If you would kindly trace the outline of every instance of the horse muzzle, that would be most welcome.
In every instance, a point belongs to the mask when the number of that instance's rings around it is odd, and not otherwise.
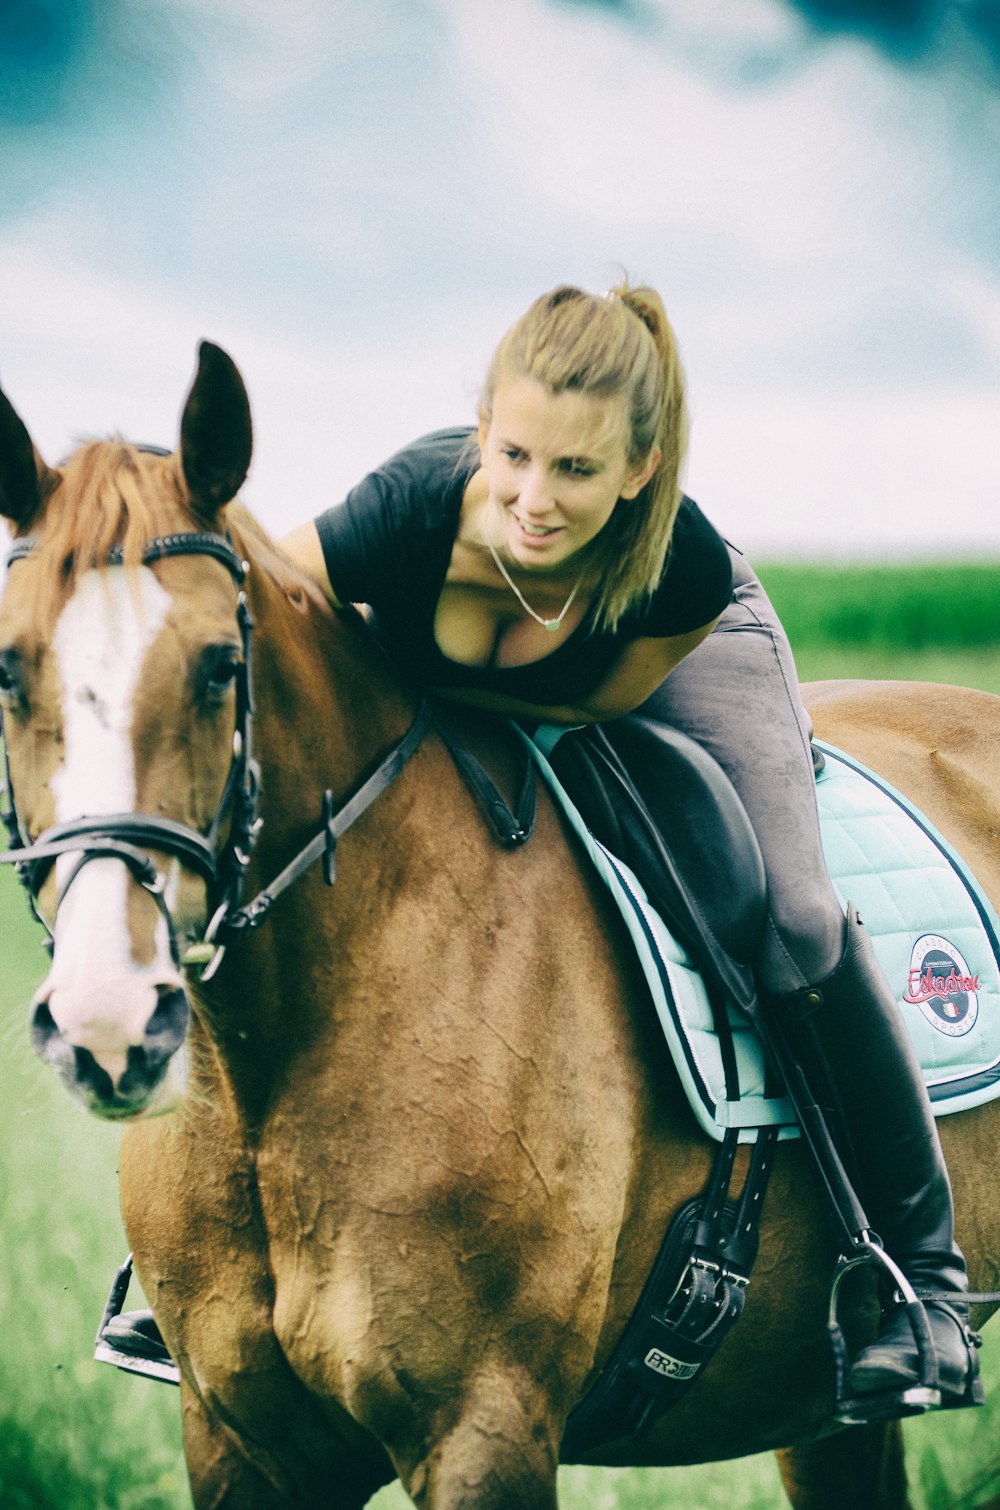
[[[90,1113],[107,1120],[123,1120],[170,1111],[178,1104],[186,1085],[186,1057],[183,1051],[190,1019],[189,1001],[182,987],[170,984],[152,985],[138,977],[127,985],[134,1000],[123,1004],[119,987],[116,1013],[112,1018],[103,1004],[44,983],[32,1004],[31,1037],[35,1050]]]

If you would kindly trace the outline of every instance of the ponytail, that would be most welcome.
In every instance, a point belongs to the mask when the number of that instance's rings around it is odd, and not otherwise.
[[[615,541],[615,560],[610,567],[607,602],[601,619],[611,629],[629,607],[637,607],[654,592],[661,579],[681,499],[680,476],[689,438],[685,383],[674,332],[659,294],[649,286],[630,287],[625,283],[611,290],[609,299],[618,299],[639,320],[651,336],[656,355],[656,368],[632,386],[630,419],[631,429],[630,463],[639,464],[657,447],[662,455],[656,471],[634,501],[615,510],[615,516],[621,515]]]

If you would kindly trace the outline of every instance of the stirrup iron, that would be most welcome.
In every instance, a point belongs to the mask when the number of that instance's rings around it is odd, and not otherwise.
[[[121,1316],[132,1272],[132,1255],[130,1252],[122,1265],[116,1272],[96,1336],[93,1357],[98,1362],[109,1364],[123,1371],[140,1375],[176,1386],[180,1385],[180,1370],[162,1342],[144,1334],[140,1327],[116,1325]],[[150,1313],[136,1313],[142,1317],[153,1318]]]
[[[866,1229],[856,1237],[854,1250],[848,1255],[840,1254],[833,1277],[827,1328],[835,1363],[835,1419],[847,1425],[861,1425],[918,1415],[951,1406],[984,1404],[984,1386],[977,1372],[972,1370],[964,1394],[956,1399],[939,1388],[938,1357],[923,1301],[874,1233]],[[892,1278],[896,1304],[903,1310],[914,1337],[920,1379],[900,1389],[890,1388],[859,1393],[850,1389],[852,1363],[838,1315],[841,1284],[850,1271],[873,1264]],[[968,1348],[978,1347],[981,1339],[966,1326],[964,1331]]]

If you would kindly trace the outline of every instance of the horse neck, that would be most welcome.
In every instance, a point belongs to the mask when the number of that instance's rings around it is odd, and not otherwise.
[[[260,812],[263,822],[246,882],[245,897],[255,897],[321,831],[324,794],[331,791],[335,809],[351,795],[412,724],[416,700],[393,675],[382,652],[359,620],[337,614],[279,558],[261,558],[255,541],[237,537],[236,546],[252,564],[246,587],[254,624],[251,655],[254,704],[254,751],[261,770]],[[347,947],[355,929],[368,930],[386,898],[379,890],[377,853],[389,840],[384,828],[393,793],[381,796],[337,851],[337,884],[323,886],[319,861],[291,885],[263,924],[234,943],[210,996],[215,1009],[205,1013],[217,1051],[221,1052],[223,1078],[237,1082],[240,1103],[266,1097],[268,1068],[285,1049],[289,1004],[309,996],[309,978],[329,973],[336,951]],[[253,1042],[267,1041],[273,1052],[244,1059],[241,1028],[250,1016],[256,1024]]]
[[[414,715],[415,697],[404,690],[376,643],[354,615],[335,615],[316,590],[275,554],[271,560],[247,552],[245,538],[237,542],[252,563],[247,588],[254,625],[252,648],[256,754],[262,769],[262,795],[266,824],[274,838],[283,830],[296,833],[319,816],[322,793],[331,789],[335,800],[342,799],[405,732]]]

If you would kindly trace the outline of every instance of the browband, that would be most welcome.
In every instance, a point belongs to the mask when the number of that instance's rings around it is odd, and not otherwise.
[[[248,564],[237,552],[226,537],[215,532],[202,531],[198,532],[180,532],[151,538],[144,544],[141,560],[146,565],[169,556],[200,554],[212,556],[226,566],[237,585],[241,585],[249,569]],[[38,547],[37,537],[26,537],[15,542],[5,559],[7,565],[30,556]],[[123,553],[120,546],[113,546],[107,552],[104,559],[107,565],[123,565]]]

